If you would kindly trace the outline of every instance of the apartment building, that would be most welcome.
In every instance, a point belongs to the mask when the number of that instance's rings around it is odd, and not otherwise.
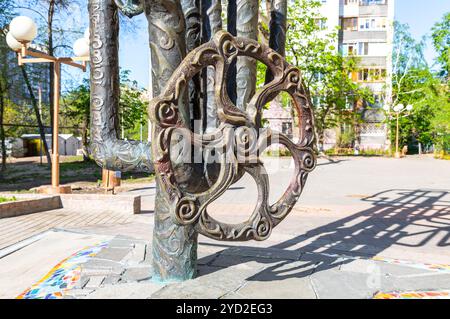
[[[390,143],[387,133],[387,126],[383,123],[384,117],[381,109],[384,104],[392,102],[392,64],[393,28],[395,0],[321,0],[322,4],[320,12],[322,16],[326,17],[326,29],[331,30],[339,26],[340,28],[337,47],[344,56],[356,56],[359,60],[359,70],[351,75],[353,81],[358,83],[362,86],[370,88],[374,96],[374,103],[361,102],[356,106],[348,106],[362,113],[363,122],[358,128],[357,144],[360,148],[373,149],[387,149]],[[342,127],[337,130],[330,130],[326,132],[324,149],[335,147],[337,136],[348,128]]]

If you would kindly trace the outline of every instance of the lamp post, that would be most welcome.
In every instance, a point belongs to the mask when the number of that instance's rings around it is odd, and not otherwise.
[[[408,116],[410,111],[413,109],[413,106],[410,104],[405,107],[403,104],[398,104],[393,107],[394,114],[395,112],[396,122],[396,145],[395,158],[401,158],[401,155],[399,151],[399,122],[400,114],[405,113],[404,117],[405,116]],[[383,107],[386,112],[390,112],[390,105],[386,105]]]
[[[24,16],[20,16],[15,18],[11,21],[9,31],[6,37],[7,43],[10,48],[18,54],[18,66],[28,63],[54,63],[54,94],[53,98],[54,102],[53,125],[52,170],[51,177],[51,187],[44,188],[43,191],[47,193],[71,193],[71,186],[60,186],[59,169],[59,108],[61,72],[61,64],[69,65],[81,69],[84,73],[86,70],[86,64],[89,59],[89,34],[87,29],[83,37],[74,42],[73,49],[76,57],[55,57],[40,51],[28,49],[31,43],[37,35],[37,28],[35,23],[31,18]]]

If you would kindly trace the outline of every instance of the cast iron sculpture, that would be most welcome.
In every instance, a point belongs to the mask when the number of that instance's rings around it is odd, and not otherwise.
[[[152,245],[154,278],[164,281],[185,280],[194,277],[197,257],[197,237],[199,233],[214,239],[228,241],[263,240],[269,237],[273,228],[287,216],[299,198],[308,174],[315,167],[313,114],[302,87],[300,71],[284,61],[286,1],[271,1],[271,18],[269,46],[257,42],[258,2],[254,0],[228,1],[228,31],[239,33],[237,37],[221,29],[221,1],[119,0],[90,0],[89,7],[91,26],[91,114],[92,118],[91,139],[91,151],[98,164],[105,168],[124,171],[131,169],[156,173],[157,188],[154,233]],[[149,39],[151,51],[153,94],[149,107],[149,116],[152,122],[152,144],[118,140],[117,112],[119,95],[118,62],[118,9],[130,17],[145,11],[149,24]],[[208,215],[208,206],[246,173],[256,181],[258,192],[258,203],[247,221],[235,224],[225,224]],[[279,200],[271,206],[268,202],[269,184],[267,174],[258,156],[273,143],[282,144],[290,151],[295,163],[295,171],[288,188]],[[290,95],[297,113],[300,130],[299,140],[296,144],[283,134],[261,127],[261,112],[263,107],[283,91]],[[267,66],[266,84],[255,93],[256,59]],[[204,125],[199,127],[194,125],[195,120],[203,121]],[[182,145],[181,152],[175,151],[175,144]]]

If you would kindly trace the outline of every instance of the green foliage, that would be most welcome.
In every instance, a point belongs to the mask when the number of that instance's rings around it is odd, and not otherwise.
[[[15,201],[18,199],[15,196],[11,197],[1,197],[0,195],[0,203],[11,202],[11,201]]]
[[[317,22],[318,19],[324,19],[319,13],[320,1],[314,0],[293,0],[288,7],[288,18],[286,52],[287,60],[299,68],[302,72],[302,83],[310,100],[314,99],[316,127],[320,143],[323,138],[324,129],[335,127],[340,123],[355,123],[360,120],[358,113],[352,112],[354,104],[360,100],[372,101],[372,93],[367,89],[363,89],[357,84],[353,82],[349,74],[357,70],[358,59],[354,57],[343,57],[336,49],[335,45],[338,41],[338,30],[329,31],[321,29]]]
[[[353,147],[353,144],[355,140],[355,134],[353,130],[348,130],[350,131],[346,131],[340,134],[339,135],[337,139],[337,146],[340,148],[349,148]]]
[[[147,122],[147,104],[143,99],[143,94],[146,90],[139,89],[136,81],[131,81],[129,78],[130,71],[126,70],[122,70],[120,75],[121,89],[119,108],[119,114],[121,126],[127,133],[126,136],[132,139],[139,139],[139,135],[140,125],[145,126]]]
[[[404,145],[411,145],[418,142],[425,146],[435,145],[437,149],[449,149],[450,115],[449,89],[447,84],[442,82],[440,77],[435,74],[428,66],[423,57],[424,41],[415,41],[410,34],[408,25],[395,23],[395,34],[393,88],[394,105],[401,103],[405,105],[412,104],[414,108],[408,116],[401,116],[399,120],[399,142],[400,148]],[[391,133],[396,131],[396,117],[390,120]],[[391,134],[391,143],[395,144],[395,134]]]
[[[450,70],[450,11],[444,15],[442,20],[434,25],[432,29],[432,38],[434,46],[438,54],[437,61],[441,66],[440,76],[443,78],[448,78]]]
[[[344,148],[337,147],[326,150],[324,153],[329,156],[388,156],[390,155],[388,150],[383,150],[378,148],[376,149],[363,149],[358,152],[358,154],[355,154],[355,150],[352,148]]]
[[[119,122],[124,131],[124,137],[132,139],[139,139],[139,131],[141,123],[145,127],[147,123],[147,114],[146,112],[147,104],[143,98],[144,90],[138,88],[136,81],[130,81],[129,76],[130,70],[121,70],[120,77],[120,83],[119,118]],[[82,135],[88,134],[88,130],[90,121],[90,88],[88,80],[84,80],[82,84],[70,91],[63,97],[64,105],[64,115],[70,119],[69,125],[73,125],[82,129]]]
[[[84,79],[81,85],[70,91],[63,97],[64,103],[64,115],[72,119],[76,124],[81,122],[85,117],[89,118],[90,108],[90,87],[89,80]]]

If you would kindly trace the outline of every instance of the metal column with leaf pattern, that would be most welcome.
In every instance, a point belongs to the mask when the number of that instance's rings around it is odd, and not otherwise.
[[[300,71],[287,63],[278,47],[271,48],[257,41],[254,27],[257,23],[259,2],[252,0],[237,0],[237,24],[237,37],[223,30],[220,14],[221,1],[174,0],[90,0],[89,9],[91,24],[91,85],[92,89],[91,104],[92,125],[91,130],[92,153],[98,164],[108,169],[154,171],[156,175],[157,193],[155,207],[155,221],[152,248],[154,279],[162,281],[180,281],[194,278],[196,270],[198,234],[224,241],[264,240],[269,237],[274,227],[284,219],[298,200],[310,171],[315,167],[314,142],[314,123],[312,110],[302,88]],[[152,144],[119,140],[117,135],[118,81],[117,35],[118,31],[118,9],[128,16],[145,13],[149,23],[149,42],[151,53],[154,98],[150,102],[148,111],[152,124]],[[208,207],[245,174],[249,174],[257,183],[258,201],[247,221],[228,224],[215,219],[208,212]],[[263,164],[259,157],[269,146],[276,143],[284,145],[291,152],[295,165],[295,170],[287,190],[276,203],[269,204],[269,180]],[[267,128],[260,129],[262,108],[282,92],[289,94],[298,115],[299,141],[293,142],[285,135]],[[256,60],[266,65],[270,77],[262,88],[255,92]],[[235,62],[237,66],[237,105],[229,98],[227,77]],[[203,120],[212,114],[216,117],[214,125],[194,129],[193,120]],[[285,24],[277,16],[274,26],[278,35]],[[200,151],[200,156],[184,155],[187,150]],[[212,77],[208,85],[199,85],[205,76]],[[210,34],[202,35],[200,30],[209,30]],[[213,152],[216,162],[208,160]],[[208,105],[206,112],[199,105]]]

